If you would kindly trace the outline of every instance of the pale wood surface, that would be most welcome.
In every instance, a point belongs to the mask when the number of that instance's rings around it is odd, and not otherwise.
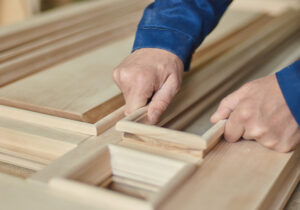
[[[14,83],[5,87],[0,90],[0,95],[2,103],[23,108],[69,118],[82,121],[93,122],[111,112],[122,105],[123,101],[122,97],[116,97],[121,94],[119,88],[113,83],[111,74],[113,69],[124,57],[130,53],[130,47],[132,43],[132,37],[126,38],[65,63],[46,70]],[[116,53],[115,49],[119,49]],[[21,95],[19,91],[22,90]]]
[[[93,122],[104,116],[112,110],[120,106],[124,103],[119,91],[111,79],[111,74],[112,70],[125,56],[129,54],[133,38],[129,38],[101,48],[78,58],[72,61],[56,66],[45,71],[21,80],[5,87],[0,90],[1,103],[4,104],[23,108],[67,118],[84,121]],[[218,26],[216,30],[204,43],[206,46],[214,40],[221,37],[222,34],[236,29],[246,22],[253,20],[259,16],[257,13],[250,13],[242,17],[238,22],[236,17],[242,15],[238,12],[229,12],[225,15],[223,24]],[[111,99],[109,108],[102,104]],[[227,20],[229,23],[234,22],[234,24],[225,24]],[[57,91],[62,88],[65,91]],[[118,51],[114,51],[117,47]],[[20,90],[23,93],[20,95]]]
[[[84,209],[89,210],[107,210],[107,208],[96,206],[91,203],[89,203],[83,199],[74,199],[67,195],[62,194],[57,191],[50,190],[47,186],[33,183],[29,184],[23,180],[18,178],[2,174],[0,174],[0,201],[2,209],[17,210],[27,208],[25,209],[38,210],[42,209],[45,210],[54,210],[52,209],[63,210],[69,209],[76,210],[80,210]]]

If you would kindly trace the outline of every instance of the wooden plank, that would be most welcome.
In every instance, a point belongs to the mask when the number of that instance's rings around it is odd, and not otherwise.
[[[0,65],[0,73],[1,77],[0,82],[0,86],[2,86],[24,77],[39,71],[43,70],[48,67],[68,59],[72,57],[77,56],[85,52],[90,51],[102,45],[104,45],[133,33],[133,32],[136,27],[137,22],[140,17],[141,13],[140,12],[123,16],[127,21],[124,23],[120,21],[99,27],[73,36],[65,40],[65,39],[60,40],[46,47],[29,52],[22,56],[4,63]]]
[[[300,2],[297,0],[262,0],[264,1],[258,0],[239,0],[241,1],[236,1],[232,3],[231,8],[233,9],[237,9],[241,11],[258,11],[268,13],[272,15],[279,15],[287,11],[288,10],[295,9],[299,9],[300,7]]]
[[[90,136],[84,135],[71,133],[59,130],[51,129],[36,125],[23,123],[18,121],[15,121],[10,119],[0,118],[0,151],[7,154],[37,162],[44,164],[48,164],[52,161],[61,156],[67,152],[75,148],[79,144]]]
[[[76,199],[69,197],[71,196],[61,194],[50,189],[45,185],[30,183],[18,178],[2,174],[0,174],[0,198],[1,208],[6,209],[14,210],[21,209],[36,209],[53,210],[53,208],[60,210],[72,209],[73,210],[83,210],[81,209],[90,210],[108,210],[103,206],[97,206],[92,203],[88,203],[83,199]]]
[[[0,33],[0,39],[1,43],[0,51],[3,51],[31,41],[37,39],[46,35],[52,33],[62,30],[66,27],[79,23],[89,18],[89,16],[99,12],[103,12],[107,11],[108,13],[117,5],[127,5],[131,3],[129,1],[111,0],[100,0],[102,1],[97,1],[81,3],[70,6],[63,8],[57,8],[54,12],[50,12],[45,14],[36,16],[31,19],[30,20],[16,26],[11,26],[3,28]]]
[[[184,209],[186,210],[198,208],[209,209],[242,209],[266,209],[260,207],[266,195],[270,193],[271,189],[279,177],[284,176],[284,167],[296,167],[295,163],[299,164],[299,149],[297,152],[286,154],[277,153],[267,149],[252,141],[241,141],[235,144],[232,144],[222,141],[207,156],[202,166],[177,192],[161,209]],[[295,158],[298,162],[292,160]]]
[[[58,114],[58,111],[62,108],[58,106],[65,107],[66,105],[61,104],[59,106],[55,104],[55,106],[51,107],[51,109],[48,107],[49,101],[42,102],[42,100],[35,97],[36,95],[40,95],[42,91],[34,90],[35,91],[39,91],[33,94],[32,92],[32,88],[40,84],[34,84],[36,80],[41,81],[38,79],[28,79],[28,85],[30,82],[31,86],[30,91],[28,88],[28,92],[25,91],[26,85],[24,84],[16,85],[20,83],[15,83],[7,87],[11,87],[4,91],[3,89],[3,93],[5,92],[10,96],[13,101],[7,98],[2,101],[2,104],[13,106],[17,105],[17,107],[23,108],[40,112],[44,113],[51,114],[64,117],[67,115],[68,118],[79,120],[81,120],[85,117],[80,117],[72,115],[69,113],[65,113],[68,110],[62,110],[65,114]],[[55,74],[56,75],[58,71],[62,74],[65,72],[60,69],[70,69],[70,73],[67,73],[69,76],[72,70],[76,75],[77,73],[75,69],[74,71],[74,66],[76,66],[78,62],[83,63],[85,59],[89,56],[85,56],[87,57],[81,59],[77,59],[76,58],[76,65],[74,60],[73,64],[70,63],[69,65],[60,65],[60,67],[51,68],[51,73],[47,73],[47,75],[39,76],[40,77],[47,77],[47,82],[45,80],[43,83],[43,87],[47,83],[49,83],[49,88],[50,89],[46,88],[42,90],[44,91],[42,92],[47,91],[47,95],[51,95],[53,91],[54,93],[55,91],[55,95],[57,94],[55,90],[56,89],[58,84],[57,83],[58,77],[56,76],[52,79],[54,80],[55,78],[55,82],[51,80],[49,81],[48,82],[49,75]],[[97,64],[95,64],[95,62],[90,63],[90,65],[94,65],[96,70],[96,66],[98,66],[97,70],[100,75],[99,71],[98,69],[102,69],[107,68],[107,71],[101,73],[101,75],[106,75],[108,70],[109,72],[113,67],[113,66],[117,65],[121,58],[125,57],[126,53],[122,55],[118,55],[117,58],[118,58],[116,62],[112,62],[109,66],[112,66],[110,67],[106,66]],[[13,95],[17,94],[18,91],[15,90],[19,87],[22,87],[22,91],[25,96],[18,99],[17,98],[13,99]],[[243,19],[243,22],[250,19],[251,21],[257,17],[257,13],[255,15],[251,13]],[[72,88],[70,84],[66,85],[71,89],[73,90],[68,90],[68,93],[73,92],[75,92],[78,81],[74,81],[74,85]],[[96,113],[101,111],[96,108],[91,111],[90,115],[87,112],[85,115],[100,117],[95,114]],[[90,78],[90,76],[89,71],[85,71],[85,69],[80,72],[81,76],[84,72],[87,75],[86,80],[94,79],[98,77],[96,77]],[[116,96],[116,100],[123,101],[119,91],[117,91],[115,95]],[[90,56],[89,57],[96,57],[98,58],[103,55],[101,54],[96,55],[96,53],[92,54],[92,53],[88,55]],[[228,15],[228,21],[234,19],[232,18],[238,16],[235,14],[231,14],[233,15]],[[100,62],[105,64],[109,60],[107,55],[105,58],[99,62],[100,64]],[[122,49],[123,45],[119,44],[115,44],[110,48],[114,48],[118,45],[118,49]],[[105,76],[98,76],[99,81],[95,82],[96,83],[95,87],[102,83],[104,83],[100,81],[100,78]],[[63,96],[61,97],[65,99],[63,100],[68,99],[68,98],[72,100],[69,93],[68,95]],[[107,80],[105,84],[109,84],[115,86],[111,80]],[[128,52],[132,44],[128,42],[127,48]],[[81,92],[83,93],[75,93],[77,98],[77,94],[83,95],[84,91]],[[92,59],[90,58],[90,61],[86,62],[86,65],[89,65],[89,63]],[[61,68],[57,71],[52,71],[54,69],[58,69],[56,68]],[[102,97],[98,95],[95,98],[97,97],[98,100]],[[66,104],[68,104],[75,103],[70,101]],[[111,54],[110,56],[115,58],[116,56]],[[91,96],[87,96],[88,99],[91,100]],[[53,105],[56,101],[57,100],[52,100]],[[112,96],[115,94],[111,93],[108,95]],[[22,102],[26,97],[28,100]],[[56,88],[52,88],[55,83]],[[27,79],[21,81],[23,81],[26,83]],[[98,88],[103,90],[102,86]],[[94,123],[97,120],[93,119]],[[4,93],[3,98],[6,97]],[[239,26],[239,23],[235,25]],[[220,28],[219,31],[223,31]],[[219,37],[220,35],[216,36],[214,37]],[[11,88],[11,91],[7,90]],[[35,106],[31,106],[35,104],[37,104]],[[38,108],[34,107],[36,106],[40,107]],[[225,25],[224,23],[224,28],[226,28]],[[107,60],[104,62],[103,60]],[[70,78],[68,78],[69,82]],[[105,115],[105,111],[104,114],[102,115]],[[220,32],[217,33],[220,34]],[[98,59],[93,59],[96,60]],[[83,87],[82,90],[84,89]]]
[[[27,178],[35,172],[35,171],[28,169],[17,166],[10,164],[2,162],[0,162],[0,174],[6,174],[12,176],[16,176],[16,177],[25,179]]]
[[[94,30],[94,35],[97,28],[99,32],[103,31],[108,24],[115,24],[115,27],[120,27],[123,25],[128,25],[132,18],[132,14],[142,10],[145,4],[142,0],[140,3],[133,1],[134,5],[127,5],[119,4],[112,8],[108,8],[102,12],[98,12],[94,14],[90,14],[87,19],[79,23],[64,27],[63,30],[54,33],[50,33],[42,37],[12,48],[0,53],[0,63],[19,57],[25,54],[32,54],[32,52],[45,47],[49,46],[62,40],[67,40],[74,36],[79,34],[84,37],[79,37],[77,43],[85,37],[88,31]],[[137,24],[139,19],[140,15],[136,15],[136,19],[135,24]],[[110,16],[110,13],[115,14]],[[117,22],[120,25],[116,25]],[[104,27],[102,30],[101,27]]]
[[[111,75],[112,70],[130,51],[132,41],[132,37],[130,37],[106,46],[92,52],[39,73],[14,83],[5,87],[0,90],[1,104],[9,105],[39,112],[81,121],[92,123],[97,121],[113,111],[123,105],[124,101],[117,86],[113,82],[111,77],[106,75]],[[18,88],[22,88],[22,95],[18,94]],[[114,50],[118,48],[118,53]],[[56,99],[52,100],[52,95]],[[80,89],[78,86],[80,83]],[[38,86],[41,88],[36,88]]]

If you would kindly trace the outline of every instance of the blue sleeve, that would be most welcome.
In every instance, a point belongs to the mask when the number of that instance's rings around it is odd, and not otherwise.
[[[300,126],[300,60],[298,60],[298,61],[282,70],[277,73],[276,74],[277,79],[285,99],[289,107],[299,126]]]
[[[145,9],[144,14],[138,26],[134,44],[133,51],[142,48],[158,48],[170,51],[178,56],[183,61],[186,71],[189,67],[192,55],[197,48],[208,34],[212,31],[219,21],[219,20],[232,0],[155,0],[155,2],[151,4]]]

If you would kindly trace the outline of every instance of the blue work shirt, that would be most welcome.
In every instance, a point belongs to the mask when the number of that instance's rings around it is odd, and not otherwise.
[[[146,8],[137,30],[134,44],[133,51],[142,48],[157,48],[169,51],[175,54],[183,61],[185,70],[188,70],[191,61],[192,55],[197,48],[208,34],[214,29],[225,11],[230,4],[232,0],[157,0]],[[285,99],[298,124],[300,125],[300,61],[298,61],[277,73],[276,76]]]

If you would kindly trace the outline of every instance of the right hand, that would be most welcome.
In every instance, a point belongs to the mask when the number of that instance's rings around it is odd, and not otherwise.
[[[158,122],[161,115],[167,108],[173,98],[179,90],[181,85],[184,67],[181,59],[174,54],[165,50],[153,48],[143,48],[135,51],[130,55],[120,64],[116,68],[113,73],[113,79],[123,93],[126,102],[125,109],[125,114],[127,115],[141,107],[145,106],[150,98],[152,98],[148,108],[147,119],[150,124],[154,124]]]

